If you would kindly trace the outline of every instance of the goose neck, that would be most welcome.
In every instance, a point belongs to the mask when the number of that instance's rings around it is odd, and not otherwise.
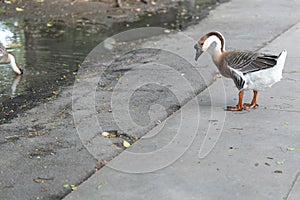
[[[212,57],[213,60],[216,65],[218,66],[220,65],[222,56],[225,51],[220,50],[222,49],[216,47],[213,52]]]
[[[10,64],[14,72],[16,72],[18,74],[22,74],[22,72],[20,68],[16,62],[14,56],[12,54],[8,54],[8,59],[10,62]]]

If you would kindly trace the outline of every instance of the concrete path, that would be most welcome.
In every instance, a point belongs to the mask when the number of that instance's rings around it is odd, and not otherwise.
[[[299,68],[300,60],[300,47],[296,44],[300,39],[300,14],[292,11],[299,10],[300,6],[298,1],[272,1],[272,4],[264,1],[249,1],[235,0],[222,5],[212,12],[209,17],[198,25],[184,32],[195,39],[209,30],[220,30],[227,38],[228,46],[252,49],[262,48],[261,51],[278,53],[284,48],[288,50],[288,56],[284,71],[284,78],[270,89],[259,94],[259,107],[253,110],[238,112],[224,112],[225,105],[235,105],[237,101],[237,92],[231,80],[219,79],[205,91],[191,100],[184,106],[165,121],[150,131],[141,139],[106,165],[64,199],[185,199],[248,199],[269,200],[284,199],[293,200],[300,199],[300,136],[299,132],[300,106]],[[175,37],[164,40],[158,44],[167,46]],[[186,52],[186,56],[193,57],[193,48]],[[246,101],[251,99],[252,93],[248,92],[246,96]]]

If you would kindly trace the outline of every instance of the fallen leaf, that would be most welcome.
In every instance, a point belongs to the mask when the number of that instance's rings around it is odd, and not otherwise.
[[[215,75],[213,79],[213,80],[217,80],[217,79],[222,77],[222,75],[218,73],[218,74]]]
[[[95,168],[98,169],[102,168],[104,166],[106,166],[104,165],[108,162],[105,160],[101,161],[97,161],[96,164]]]
[[[290,147],[286,149],[289,151],[293,151],[297,148]]]
[[[282,161],[276,161],[276,164],[279,165],[283,165],[284,164],[284,160]]]
[[[36,183],[41,183],[43,181],[41,180],[42,179],[36,178],[32,180]]]
[[[7,1],[2,1],[7,4],[11,4],[12,3],[11,0],[5,0]]]
[[[156,125],[158,125],[162,123],[161,120],[157,120],[156,123]]]
[[[110,136],[108,135],[111,133],[106,132],[102,132],[101,136],[102,135],[104,137]]]
[[[243,130],[243,128],[233,127],[233,128],[230,129],[234,130]]]
[[[74,185],[70,185],[71,187],[72,192],[73,191],[77,189],[78,187]]]
[[[14,43],[10,44],[7,44],[7,46],[12,48],[17,47],[21,47],[23,45],[20,43]]]
[[[117,137],[117,134],[115,132],[109,133],[111,132],[103,132],[100,134],[104,137],[109,138],[113,138]]]
[[[70,187],[68,183],[67,183],[62,186],[65,188],[69,188]]]
[[[99,189],[100,189],[107,184],[106,183],[105,181],[101,183],[96,187]]]
[[[25,10],[24,9],[17,7],[15,8],[17,12],[21,12]]]
[[[165,28],[164,33],[170,33],[171,31],[167,29],[166,30]]]
[[[123,146],[126,148],[130,147],[130,143],[125,140],[123,142]]]
[[[280,170],[275,170],[274,173],[281,173],[279,174],[284,173]]]
[[[46,25],[48,26],[46,27],[52,27],[53,25],[54,24],[50,21],[49,22],[48,21]]]

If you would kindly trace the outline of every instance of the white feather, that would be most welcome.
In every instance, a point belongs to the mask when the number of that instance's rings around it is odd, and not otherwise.
[[[261,70],[247,74],[243,77],[246,82],[243,89],[246,90],[256,90],[258,91],[263,90],[270,87],[277,82],[281,80],[282,76],[282,73],[287,54],[287,50],[283,50],[280,56],[277,61],[277,63],[274,67],[266,69]]]

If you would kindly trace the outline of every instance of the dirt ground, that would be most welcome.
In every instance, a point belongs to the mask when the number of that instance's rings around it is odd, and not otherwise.
[[[138,18],[146,13],[152,13],[165,11],[170,7],[176,6],[177,1],[167,0],[25,0],[5,0],[0,2],[0,17],[11,17],[22,18],[26,20],[32,20],[38,22],[51,24],[54,23],[64,23],[70,25],[84,25],[91,24],[95,25],[110,26],[113,22],[132,21],[140,19]]]

